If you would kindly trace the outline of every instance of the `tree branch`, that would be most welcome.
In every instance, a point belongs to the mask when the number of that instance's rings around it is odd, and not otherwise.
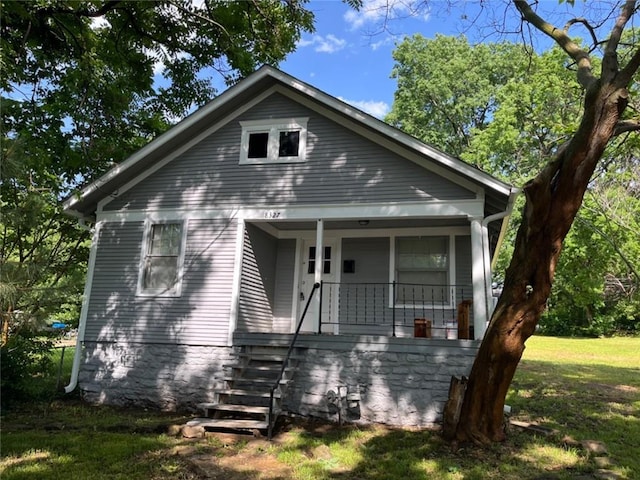
[[[611,245],[621,259],[626,265],[639,282],[640,282],[640,273],[635,267],[633,263],[621,250],[611,237],[608,235],[594,224],[581,216],[577,216],[577,220],[602,237],[605,241]]]
[[[613,136],[618,136],[630,132],[635,132],[640,131],[640,119],[630,119],[624,120],[618,122],[614,131]]]
[[[569,20],[565,26],[564,31],[567,35],[570,27],[577,23],[583,24],[590,34],[593,42],[594,48],[598,45],[598,41],[595,32],[593,28],[588,21],[584,18],[580,17],[581,18],[576,18]]]
[[[620,14],[616,20],[615,24],[612,29],[609,39],[606,44],[604,54],[602,66],[602,76],[604,81],[609,81],[618,74],[619,69],[617,51],[625,26],[633,14],[635,9],[636,0],[627,0],[621,9]],[[628,81],[623,84],[627,85]],[[621,83],[624,80],[620,79]]]
[[[549,23],[540,17],[528,4],[525,0],[514,0],[515,5],[522,15],[523,19],[540,31],[551,38],[575,61],[578,66],[577,80],[586,89],[597,80],[592,71],[592,64],[589,54],[568,36],[566,32]]]
[[[177,2],[171,2],[171,4],[180,11],[188,15],[192,16],[196,18],[212,25],[218,28],[223,32],[229,37],[231,37],[225,27],[211,18],[212,14],[208,4],[206,4],[207,10],[210,16],[208,17],[199,14],[184,7]]]
[[[640,67],[640,46],[633,54],[631,58],[627,64],[620,72],[617,79],[620,83],[624,85],[628,85],[633,77],[636,73]]]

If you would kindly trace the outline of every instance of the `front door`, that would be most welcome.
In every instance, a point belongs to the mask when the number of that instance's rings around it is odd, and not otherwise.
[[[303,249],[302,268],[300,279],[298,315],[301,315],[306,305],[315,280],[316,256],[316,248],[315,241],[310,240],[303,242]],[[323,247],[322,266],[322,280],[325,282],[335,282],[337,265],[336,254],[335,241],[328,240]],[[322,323],[331,321],[335,300],[333,293],[337,290],[336,285],[329,284],[323,286],[322,311]],[[318,309],[319,303],[313,300],[310,304],[301,328],[301,332],[316,333],[318,330]],[[334,327],[332,324],[322,328],[323,331],[333,331]],[[315,295],[319,295],[319,291],[316,291]]]

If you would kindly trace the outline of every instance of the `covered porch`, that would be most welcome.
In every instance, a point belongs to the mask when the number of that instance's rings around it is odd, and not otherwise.
[[[319,285],[311,300],[301,328],[302,334],[341,335],[370,335],[405,338],[417,336],[438,339],[481,339],[493,305],[490,260],[499,236],[500,228],[494,229],[471,209],[462,213],[457,206],[441,207],[441,214],[424,216],[406,215],[390,218],[389,212],[368,210],[360,217],[344,218],[352,212],[341,211],[315,220],[310,219],[300,210],[247,212],[238,222],[237,260],[230,344],[235,333],[268,333],[289,334],[294,332],[315,283]],[[461,312],[467,323],[460,325]]]

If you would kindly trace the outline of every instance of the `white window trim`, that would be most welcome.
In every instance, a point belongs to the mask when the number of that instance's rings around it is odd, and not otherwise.
[[[140,261],[138,271],[138,278],[136,295],[143,297],[181,297],[184,270],[184,263],[186,247],[188,220],[152,220],[147,218],[145,220]],[[152,226],[160,224],[171,224],[176,223],[181,224],[181,241],[177,264],[177,279],[173,288],[169,289],[145,289],[143,284],[147,253],[149,251]]]
[[[306,162],[307,130],[308,117],[300,117],[296,118],[244,121],[239,122],[242,128],[240,155],[239,165],[245,165],[274,164],[281,163],[301,163]],[[293,130],[299,130],[298,156],[293,156],[281,157],[278,155],[279,149],[279,133],[285,131],[291,131]],[[249,144],[249,136],[253,133],[269,133],[267,149],[267,157],[263,158],[248,158]]]
[[[411,233],[392,235],[389,237],[390,245],[389,283],[396,281],[396,237],[416,237],[421,236],[448,237],[448,253],[449,257],[448,268],[448,280],[449,286],[456,285],[455,266],[456,259],[455,256],[455,235],[438,234],[434,232],[433,234],[417,234]],[[393,289],[389,289],[389,293],[388,308],[411,308],[419,306],[422,308],[423,304],[416,305],[409,303],[393,303],[395,302]],[[451,307],[455,302],[455,292],[449,291],[447,302],[442,304],[425,303],[424,307],[434,308]]]

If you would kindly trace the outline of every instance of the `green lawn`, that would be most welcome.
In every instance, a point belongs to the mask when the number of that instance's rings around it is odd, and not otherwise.
[[[231,480],[266,479],[425,479],[467,480],[472,479],[559,479],[588,478],[599,468],[586,450],[567,441],[570,436],[576,441],[593,440],[604,442],[612,465],[608,468],[624,479],[640,479],[640,339],[627,338],[574,340],[545,337],[532,337],[507,399],[516,420],[538,423],[558,432],[549,436],[540,436],[511,427],[508,442],[485,449],[465,445],[454,454],[435,432],[352,426],[338,427],[321,424],[289,425],[271,445],[263,439],[246,438],[241,441],[211,437],[195,441],[168,436],[164,433],[168,424],[184,422],[185,417],[165,415],[150,411],[87,406],[76,399],[58,398],[51,402],[24,405],[3,413],[0,476],[4,480],[27,479],[188,479],[192,480],[209,478]]]

